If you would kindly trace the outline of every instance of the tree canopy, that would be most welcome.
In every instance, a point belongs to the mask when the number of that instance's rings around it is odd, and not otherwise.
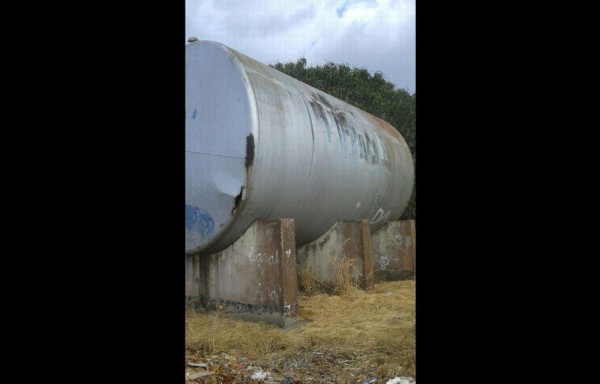
[[[406,140],[416,165],[416,122],[415,115],[416,93],[411,94],[405,90],[397,88],[393,83],[385,80],[382,72],[376,72],[372,75],[364,68],[351,67],[345,64],[335,64],[331,62],[321,66],[307,67],[305,58],[301,58],[294,62],[282,63],[276,62],[272,67],[284,73],[384,120],[394,126]],[[416,186],[415,184],[409,204],[402,215],[401,219],[416,219]]]

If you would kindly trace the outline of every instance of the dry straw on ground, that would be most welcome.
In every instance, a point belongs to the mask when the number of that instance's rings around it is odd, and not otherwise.
[[[335,288],[335,292],[344,295],[349,295],[355,293],[356,290],[359,289],[354,280],[353,281],[352,270],[356,260],[344,257],[336,261],[334,274]]]
[[[302,365],[314,366],[314,354],[337,356],[328,369],[340,369],[340,381],[343,374],[361,370],[376,372],[381,379],[398,375],[415,376],[415,280],[377,283],[373,291],[365,292],[350,286],[340,295],[313,294],[299,296],[299,316],[309,322],[294,329],[284,330],[272,325],[245,322],[221,313],[205,315],[189,311],[186,316],[186,346],[189,354],[208,355],[222,352],[251,359],[266,368],[270,366],[289,375],[294,375],[294,369],[300,369]],[[303,355],[312,356],[310,362],[301,360]]]
[[[352,294],[359,288],[353,278],[353,271],[356,260],[350,259],[345,257],[341,258],[334,257],[332,273],[327,282],[323,282],[316,277],[310,264],[303,266],[299,266],[299,284],[303,293],[307,295],[313,295],[324,291],[344,295]]]

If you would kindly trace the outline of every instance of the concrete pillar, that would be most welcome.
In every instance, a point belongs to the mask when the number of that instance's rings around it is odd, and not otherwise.
[[[363,289],[367,290],[373,288],[373,279],[370,226],[368,220],[339,221],[323,235],[313,242],[297,248],[297,257],[300,274],[307,274],[312,277],[317,289],[332,292],[339,288],[340,280],[339,272],[341,267],[349,265],[348,271],[353,283]]]
[[[186,277],[186,295],[189,303],[205,309],[236,313],[239,317],[248,320],[256,320],[277,324],[284,327],[296,321],[298,312],[297,299],[297,283],[295,229],[293,218],[279,220],[257,221],[232,245],[218,253],[189,257],[187,263],[188,269]]]
[[[403,221],[391,221],[375,233],[372,236],[373,269],[376,282],[414,278],[416,271],[416,260],[415,256],[416,246],[416,229],[414,220],[405,220]]]
[[[199,301],[199,256],[185,256],[185,285],[186,305],[186,309],[190,309],[194,307]]]

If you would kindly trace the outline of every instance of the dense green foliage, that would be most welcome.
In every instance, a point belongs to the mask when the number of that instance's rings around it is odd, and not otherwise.
[[[301,58],[295,62],[277,63],[271,66],[284,73],[333,96],[387,121],[399,131],[409,145],[413,158],[416,164],[416,126],[415,113],[416,93],[410,94],[405,89],[399,89],[393,84],[384,79],[382,73],[376,72],[373,76],[365,68],[352,68],[344,64],[328,63],[322,66],[307,67],[305,58]],[[415,184],[410,201],[401,219],[416,219],[416,186]]]

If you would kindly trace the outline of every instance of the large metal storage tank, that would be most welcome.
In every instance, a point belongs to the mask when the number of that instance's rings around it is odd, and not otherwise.
[[[414,174],[413,160],[408,146],[396,129],[384,121],[250,58],[217,42],[197,41],[186,46],[186,254],[215,252],[223,249],[239,238],[256,219],[295,218],[297,244],[301,245],[315,240],[339,220],[370,219],[372,232],[378,229],[387,221],[398,219],[408,203],[413,188]]]

